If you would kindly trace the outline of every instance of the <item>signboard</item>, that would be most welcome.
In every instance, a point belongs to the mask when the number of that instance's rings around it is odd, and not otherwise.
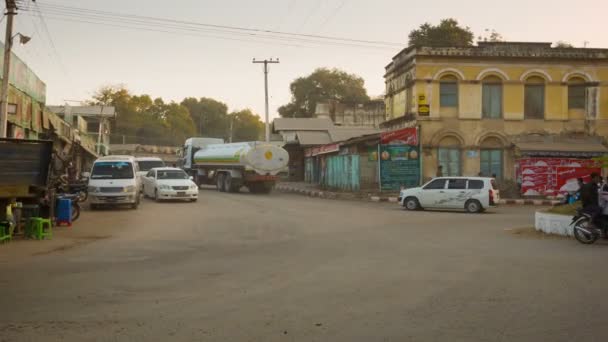
[[[398,190],[402,187],[414,187],[419,185],[420,177],[420,151],[419,146],[399,145],[382,145],[380,148],[380,172],[381,190]]]
[[[328,144],[330,145],[325,145],[317,147],[310,148],[305,150],[304,153],[305,153],[305,157],[310,157],[319,155],[324,154],[336,152],[340,151],[340,144]]]
[[[590,179],[590,174],[593,172],[601,173],[600,165],[595,161],[587,159],[557,158],[523,158],[518,161],[518,180],[521,185],[521,193],[525,196],[543,196],[556,195],[560,193],[560,189],[568,182],[576,182],[576,178],[582,178],[587,183]]]
[[[381,134],[381,144],[386,145],[408,145],[412,146],[419,145],[418,136],[418,131],[416,127],[411,127],[389,132],[385,132]]]
[[[421,116],[426,116],[430,115],[430,106],[428,103],[426,95],[423,93],[418,95],[418,114]]]
[[[378,151],[380,172],[380,184],[381,190],[398,190],[402,187],[414,187],[419,185],[421,172],[420,151],[418,129],[415,127],[385,133],[381,135],[381,144]]]

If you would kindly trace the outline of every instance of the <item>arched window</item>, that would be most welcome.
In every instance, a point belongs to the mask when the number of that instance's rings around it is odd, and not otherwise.
[[[524,114],[524,119],[543,119],[545,114],[545,81],[542,77],[536,76],[532,76],[527,78],[525,82]]]
[[[480,161],[480,174],[485,177],[494,177],[498,179],[502,179],[504,166],[503,161],[503,144],[501,140],[495,137],[488,137],[481,142]]]
[[[585,80],[579,77],[575,77],[568,80],[568,109],[585,109],[586,97],[586,87]]]
[[[447,136],[442,139],[439,143],[438,152],[438,165],[442,165],[443,176],[461,176],[461,146],[460,141],[456,138],[452,136]]]
[[[485,118],[495,119],[502,118],[503,102],[503,92],[502,79],[496,76],[489,76],[484,78],[482,82],[482,117]]]
[[[440,107],[458,107],[458,78],[452,75],[446,75],[440,78]]]

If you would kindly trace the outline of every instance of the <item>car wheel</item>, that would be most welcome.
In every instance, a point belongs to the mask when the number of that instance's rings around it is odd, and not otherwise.
[[[420,205],[418,200],[414,197],[409,197],[404,200],[404,207],[408,210],[416,210],[420,209]]]
[[[482,211],[484,209],[483,208],[480,202],[476,200],[470,200],[465,203],[465,210],[469,213],[478,213]]]

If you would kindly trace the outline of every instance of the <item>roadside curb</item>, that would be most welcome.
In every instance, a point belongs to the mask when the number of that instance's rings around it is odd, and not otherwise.
[[[344,195],[340,193],[313,189],[305,189],[282,184],[279,184],[274,187],[278,191],[286,193],[291,193],[304,195],[309,197],[313,197],[327,199],[351,199],[349,200],[357,199],[365,201],[366,200],[377,203],[381,202],[398,203],[398,198],[390,196],[369,196],[367,199]],[[538,206],[553,206],[560,203],[560,200],[538,199],[501,199],[498,204],[503,205]]]

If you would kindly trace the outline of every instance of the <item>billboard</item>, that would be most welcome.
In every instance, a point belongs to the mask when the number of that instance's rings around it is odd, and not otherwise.
[[[418,129],[415,127],[384,133],[381,136],[381,143],[378,148],[378,155],[380,174],[380,186],[381,190],[398,190],[402,187],[414,187],[420,185],[421,167],[421,158]]]

